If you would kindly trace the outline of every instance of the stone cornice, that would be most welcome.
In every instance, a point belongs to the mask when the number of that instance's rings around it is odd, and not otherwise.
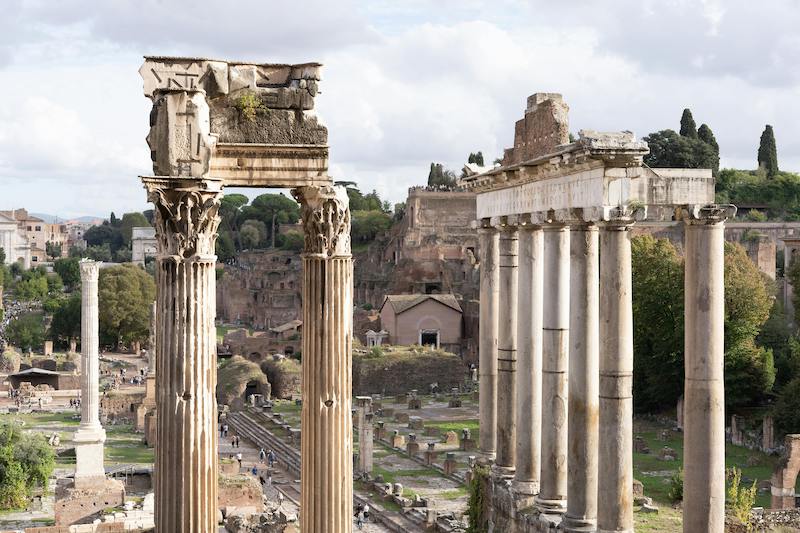
[[[641,167],[643,162],[643,156],[650,152],[645,142],[636,140],[631,132],[603,133],[591,131],[580,131],[581,137],[578,141],[562,146],[554,152],[534,159],[511,165],[496,167],[481,174],[465,177],[458,181],[461,190],[477,192],[498,189],[530,182],[548,179],[597,168],[618,168]]]

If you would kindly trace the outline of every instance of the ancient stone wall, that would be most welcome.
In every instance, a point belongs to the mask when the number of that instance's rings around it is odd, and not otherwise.
[[[269,358],[260,364],[262,370],[266,375],[272,387],[272,397],[277,398],[288,399],[299,398],[301,394],[301,368],[299,363],[292,359],[279,359]]]
[[[125,393],[115,392],[110,392],[100,398],[100,412],[102,418],[118,421],[135,422],[136,418],[136,408],[141,404],[144,399],[145,393],[144,386],[140,390]]]
[[[440,390],[446,390],[464,383],[466,372],[466,366],[457,355],[441,351],[427,351],[416,353],[405,348],[383,347],[384,355],[380,357],[374,357],[369,354],[353,354],[353,394],[358,395],[385,394],[402,394],[414,389],[426,392],[431,383],[438,382]]]
[[[299,252],[276,250],[241,252],[234,263],[224,265],[224,274],[217,284],[217,319],[227,322],[236,322],[249,325],[260,330],[266,330],[299,318],[301,313],[301,273],[302,265]]]

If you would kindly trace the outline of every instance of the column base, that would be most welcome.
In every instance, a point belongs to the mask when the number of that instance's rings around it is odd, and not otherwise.
[[[569,515],[565,515],[562,524],[563,530],[568,533],[577,533],[596,532],[596,519],[578,518],[570,517]]]
[[[491,468],[492,477],[505,479],[509,480],[513,478],[515,474],[515,467],[507,467],[501,466],[494,464]]]
[[[105,442],[106,438],[106,433],[102,426],[79,426],[77,431],[73,435],[73,443],[78,444],[101,444]]]
[[[550,515],[565,515],[567,503],[565,499],[546,499],[537,497],[534,504],[536,508],[541,514]]]
[[[516,479],[512,481],[512,486],[515,492],[523,495],[534,496],[539,493],[539,483],[535,481],[530,481],[516,480]]]

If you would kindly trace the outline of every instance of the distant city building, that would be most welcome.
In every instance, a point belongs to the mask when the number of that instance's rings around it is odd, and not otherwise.
[[[132,236],[131,240],[132,248],[132,262],[140,265],[144,265],[147,258],[155,258],[157,250],[157,243],[155,235],[155,228],[151,227],[134,227],[132,230]]]
[[[456,298],[451,294],[414,294],[412,295],[387,295],[380,309],[381,325],[388,334],[387,343],[394,345],[410,345],[415,344],[440,348],[460,354],[462,330],[462,310]]]
[[[24,231],[21,230],[16,220],[12,217],[7,215],[8,212],[0,212],[0,248],[2,248],[5,254],[5,264],[10,265],[19,261],[25,269],[30,268],[31,260],[31,248]]]
[[[14,220],[27,239],[30,246],[30,263],[36,264],[48,261],[47,250],[47,243],[61,246],[61,257],[67,256],[69,237],[66,224],[60,223],[47,223],[41,218],[30,215],[26,209],[21,208],[9,211],[0,211],[1,215]]]

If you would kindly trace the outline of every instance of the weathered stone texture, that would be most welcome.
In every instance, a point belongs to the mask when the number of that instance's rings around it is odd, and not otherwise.
[[[514,147],[506,150],[504,156],[502,164],[508,165],[533,159],[537,157],[551,153],[559,146],[569,142],[569,127],[568,116],[569,108],[560,94],[552,93],[536,93],[528,98],[527,107],[524,118],[515,123]]]

